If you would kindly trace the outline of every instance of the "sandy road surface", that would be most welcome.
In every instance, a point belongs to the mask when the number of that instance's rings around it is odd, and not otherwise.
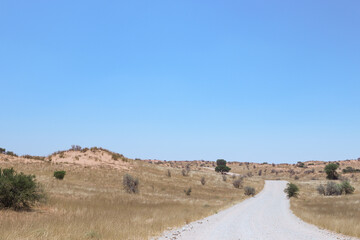
[[[286,197],[283,191],[286,186],[286,181],[266,181],[264,190],[253,198],[248,199],[230,208],[202,220],[191,223],[179,229],[164,233],[159,239],[204,240],[296,240],[329,240],[358,239],[356,238],[346,237],[325,230],[321,230],[315,226],[303,222],[292,213],[289,207],[289,201]]]

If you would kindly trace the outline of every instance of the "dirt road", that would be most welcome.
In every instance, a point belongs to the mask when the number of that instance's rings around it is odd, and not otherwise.
[[[321,230],[315,226],[303,222],[292,213],[289,207],[289,201],[286,197],[283,191],[286,186],[286,181],[266,181],[264,190],[256,196],[223,211],[202,220],[188,224],[182,228],[165,233],[159,240],[169,239],[186,240],[282,240],[333,240],[358,239],[339,235],[325,230]]]

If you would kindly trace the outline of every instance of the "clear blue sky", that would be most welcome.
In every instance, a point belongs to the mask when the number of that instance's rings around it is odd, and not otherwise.
[[[216,1],[183,0],[179,1],[55,1],[1,0],[0,5],[0,122],[1,126],[0,145],[19,154],[47,155],[57,150],[69,148],[73,144],[84,146],[101,146],[134,158],[153,158],[167,160],[190,160],[194,159],[215,160],[220,157],[230,161],[291,162],[310,160],[334,160],[360,157],[360,2],[356,0],[339,1],[325,0],[290,1],[286,0]]]

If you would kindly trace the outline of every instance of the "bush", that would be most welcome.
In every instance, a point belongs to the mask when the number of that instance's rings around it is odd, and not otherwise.
[[[246,186],[244,189],[244,194],[248,196],[251,196],[249,195],[254,196],[255,194],[255,189],[252,187]]]
[[[0,170],[0,208],[12,208],[16,210],[24,209],[28,209],[38,202],[45,199],[45,196],[40,186],[36,181],[34,175],[26,175],[22,173],[18,174],[13,168],[6,169]]]
[[[171,177],[171,172],[168,168],[167,172],[167,176],[170,177]]]
[[[341,185],[334,182],[329,182],[325,185],[327,186],[321,185],[320,184],[317,188],[318,193],[327,196],[341,195],[343,191],[343,189]]]
[[[287,189],[286,187],[284,191],[286,193],[288,198],[295,197],[299,196],[298,195],[299,190],[298,186],[292,183],[288,183],[287,185]]]
[[[326,165],[324,171],[325,169],[325,171],[327,175],[327,179],[333,180],[337,180],[338,178],[338,173],[336,171],[339,166],[340,165],[333,163],[329,163],[331,164]]]
[[[125,174],[123,178],[123,186],[125,190],[129,193],[138,193],[139,191],[138,186],[139,188],[139,180],[136,178],[135,178],[128,174]]]
[[[202,185],[205,185],[206,184],[206,180],[205,177],[202,177],[200,181]]]
[[[233,185],[235,188],[239,188],[242,187],[242,182],[243,182],[241,178],[237,179],[233,181]]]
[[[190,186],[187,190],[185,189],[184,188],[184,193],[188,196],[190,196],[192,191],[191,187]]]
[[[349,181],[343,181],[341,184],[342,191],[346,194],[352,194],[354,192],[355,188],[352,186],[351,185]]]
[[[55,171],[54,174],[54,176],[56,179],[63,180],[66,174],[66,171]]]
[[[6,150],[5,148],[0,148],[0,154],[5,154]]]
[[[345,173],[353,173],[360,172],[360,169],[356,169],[351,167],[346,167],[346,169],[343,169],[342,172]]]
[[[224,180],[226,183],[227,179],[227,176],[226,175],[222,175],[223,182]]]

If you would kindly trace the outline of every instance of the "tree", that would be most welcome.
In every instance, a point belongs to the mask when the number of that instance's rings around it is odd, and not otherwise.
[[[216,172],[225,173],[230,171],[231,169],[230,167],[226,166],[226,160],[222,159],[219,159],[216,161],[217,165],[215,169]]]
[[[0,148],[0,154],[5,154],[6,150],[5,148]]]
[[[324,167],[326,168],[324,169],[327,175],[327,179],[332,180],[337,180],[338,178],[338,173],[336,171],[339,166],[337,164],[333,163],[330,163]]]

